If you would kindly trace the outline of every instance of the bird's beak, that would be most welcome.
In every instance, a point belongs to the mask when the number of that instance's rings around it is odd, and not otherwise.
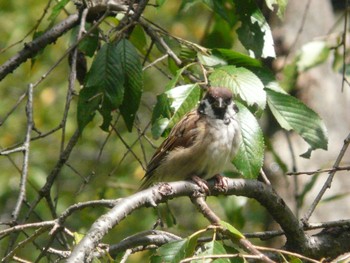
[[[218,98],[218,106],[219,108],[223,108],[224,107],[224,103],[222,98]]]

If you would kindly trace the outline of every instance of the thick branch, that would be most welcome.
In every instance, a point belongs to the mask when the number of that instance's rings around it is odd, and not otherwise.
[[[128,197],[122,199],[108,212],[96,220],[86,235],[78,245],[73,250],[68,262],[88,262],[92,260],[93,250],[100,242],[103,237],[108,233],[110,229],[118,224],[131,213],[138,208],[145,206],[155,206],[160,203],[179,196],[192,196],[200,191],[199,187],[194,183],[186,181],[168,183],[160,184]],[[300,223],[283,201],[272,188],[260,182],[252,180],[234,179],[228,179],[228,191],[224,194],[229,195],[238,195],[253,198],[262,204],[279,224],[286,234],[287,240],[286,248],[307,255],[311,253],[314,254],[314,247],[317,237],[309,238],[303,231]],[[219,195],[224,193],[217,192],[213,186],[213,182],[209,182],[209,187],[212,195]],[[328,241],[336,247],[336,240],[333,239]],[[318,246],[317,251],[323,251],[322,247]]]

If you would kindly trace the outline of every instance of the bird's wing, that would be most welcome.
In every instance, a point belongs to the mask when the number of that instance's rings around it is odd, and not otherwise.
[[[187,148],[194,144],[196,140],[198,133],[198,121],[201,117],[195,109],[185,115],[172,129],[169,135],[157,150],[150,161],[147,167],[146,173],[144,179],[147,180],[151,177],[153,172],[162,162],[168,154],[168,153],[176,148],[182,147],[183,148]]]

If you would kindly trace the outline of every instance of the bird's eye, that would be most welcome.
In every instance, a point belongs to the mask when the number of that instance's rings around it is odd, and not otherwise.
[[[239,111],[239,109],[237,105],[235,104],[233,104],[233,109],[237,114]]]
[[[215,103],[215,101],[216,101],[214,97],[209,96],[208,98],[208,102],[211,104]]]
[[[223,101],[228,105],[231,103],[232,99],[231,98],[227,98]]]

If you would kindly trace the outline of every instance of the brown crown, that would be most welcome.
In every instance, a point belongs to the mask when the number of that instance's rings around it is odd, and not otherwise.
[[[206,96],[210,96],[214,98],[220,98],[227,99],[232,98],[232,93],[230,89],[221,87],[209,87]]]

